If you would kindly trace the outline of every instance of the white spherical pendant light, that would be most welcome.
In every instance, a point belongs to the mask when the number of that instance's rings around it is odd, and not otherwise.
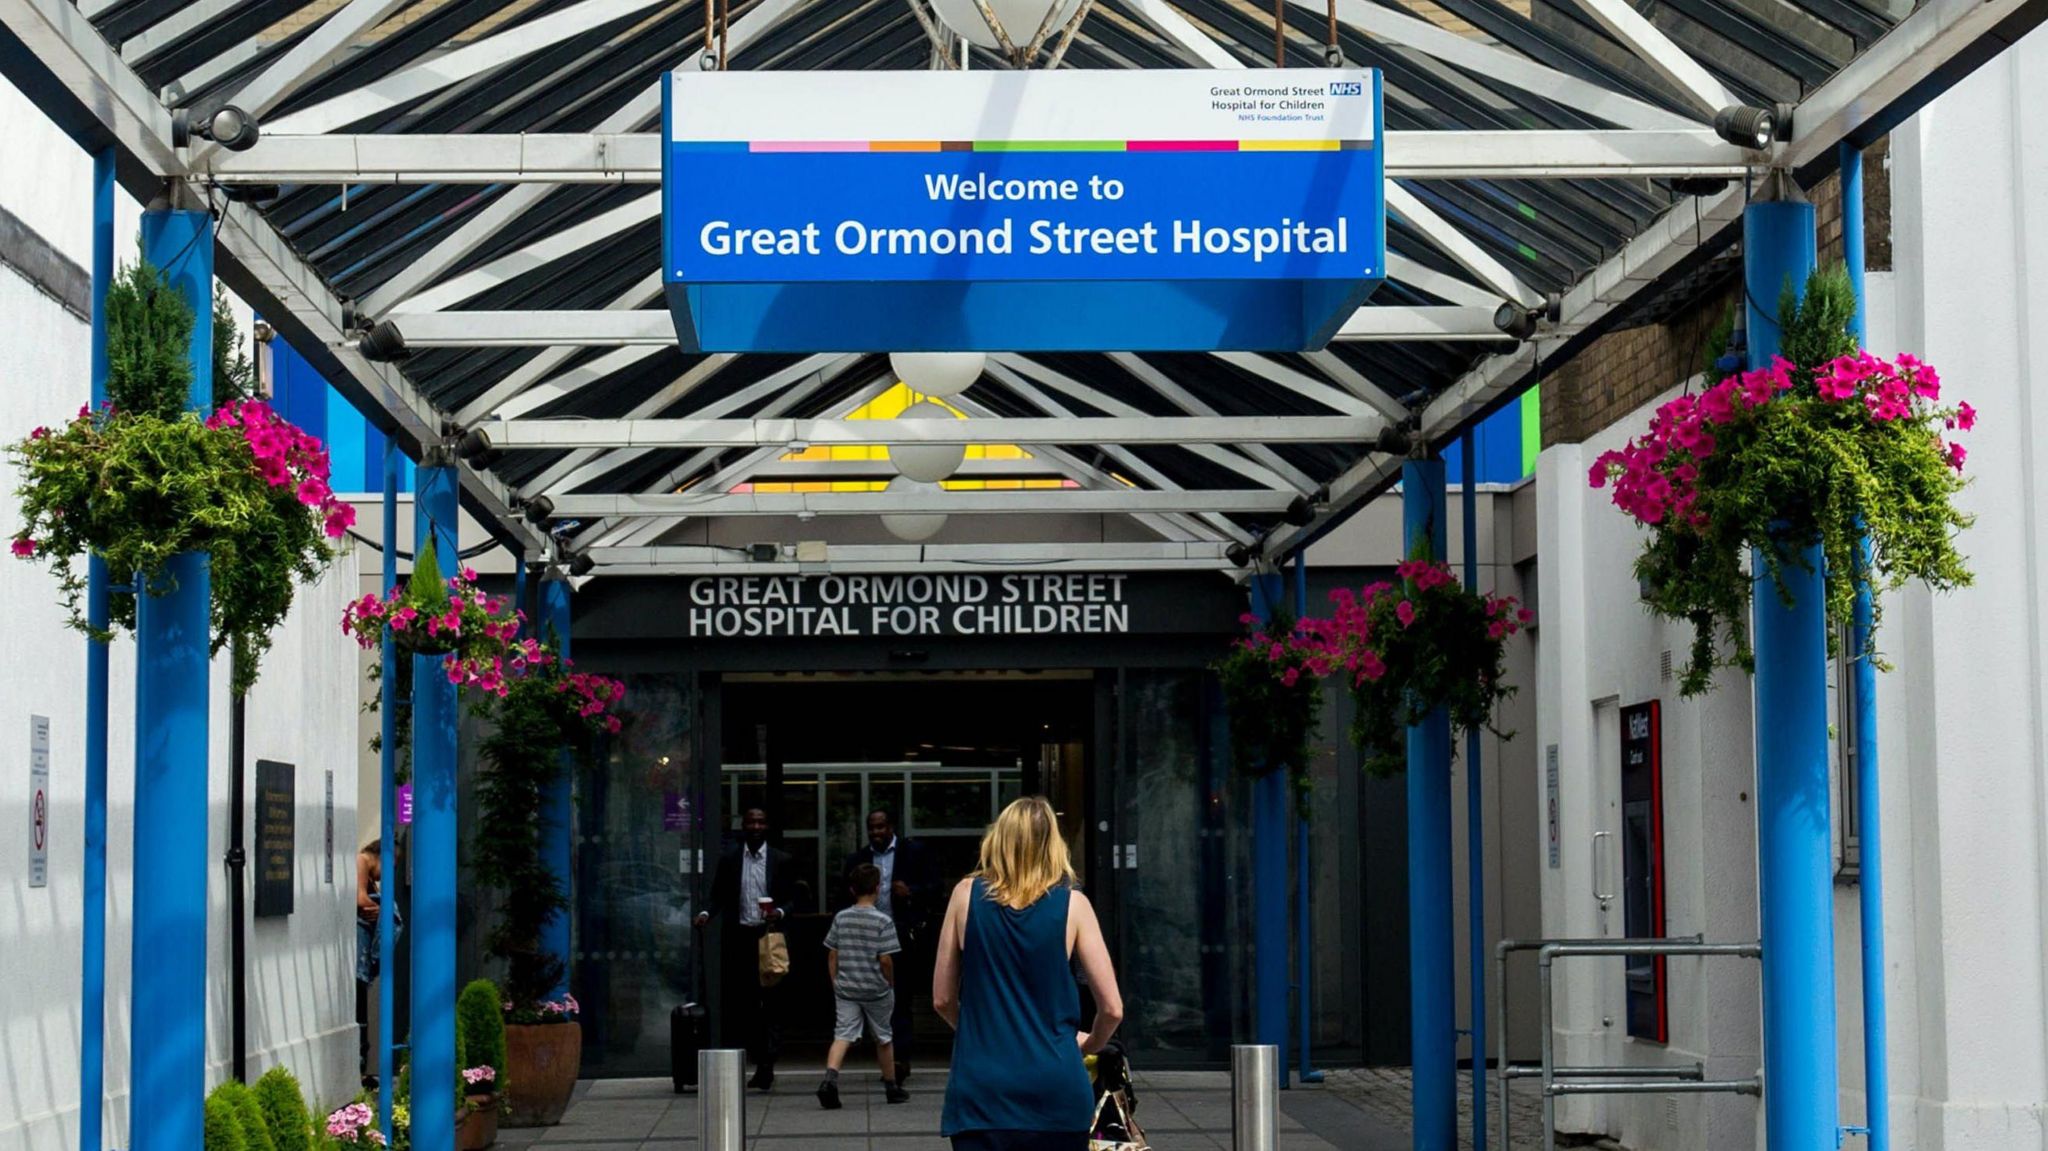
[[[1079,6],[1081,0],[989,0],[989,6],[999,20],[1012,43],[1020,50],[1029,44],[1045,20],[1049,11],[1058,10],[1053,19],[1053,28],[1061,27]],[[1000,45],[974,0],[933,0],[935,15],[953,31],[977,46],[991,50],[998,50]]]
[[[948,517],[943,514],[921,513],[883,514],[880,518],[885,529],[892,535],[905,542],[917,543],[930,539],[944,527]],[[942,490],[936,483],[927,483],[900,477],[889,482],[885,491],[892,493],[936,493]]]
[[[980,377],[986,366],[986,355],[980,352],[943,353],[891,353],[890,359],[891,368],[898,378],[915,392],[938,397],[952,397],[964,392]]]
[[[959,469],[965,458],[965,446],[960,444],[900,444],[889,447],[890,460],[902,476],[914,481],[934,484],[951,476]],[[954,413],[942,405],[926,400],[912,405],[899,414],[898,419],[956,419]]]

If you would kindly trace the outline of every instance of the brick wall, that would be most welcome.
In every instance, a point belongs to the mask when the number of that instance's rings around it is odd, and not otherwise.
[[[1609,333],[1542,380],[1541,433],[1543,445],[1582,442],[1701,369],[1706,339],[1741,297],[1733,285],[1659,323]],[[1881,140],[1865,151],[1865,210],[1866,266],[1869,270],[1889,270],[1891,249],[1888,140]],[[1816,208],[1818,252],[1823,264],[1841,260],[1841,227],[1838,177],[1831,175],[1806,192]]]

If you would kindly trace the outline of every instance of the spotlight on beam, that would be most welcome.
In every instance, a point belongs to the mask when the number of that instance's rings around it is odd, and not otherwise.
[[[397,326],[388,320],[378,323],[360,338],[357,344],[357,350],[365,359],[374,362],[394,362],[408,357],[411,352]]]
[[[1305,526],[1315,519],[1315,505],[1306,497],[1296,497],[1288,506],[1283,516],[1287,523],[1297,526]]]
[[[487,432],[481,428],[472,428],[463,434],[457,444],[457,454],[463,459],[474,460],[492,451],[492,442]]]
[[[1714,129],[1719,137],[1732,145],[1761,152],[1769,147],[1776,134],[1776,114],[1768,109],[1736,105],[1730,105],[1717,112],[1714,121]]]
[[[568,569],[573,577],[580,577],[588,575],[596,569],[596,561],[585,552],[576,552],[569,558]]]
[[[205,119],[195,123],[191,118],[189,110],[181,109],[173,113],[172,134],[174,147],[187,148],[193,138],[210,140],[231,151],[246,151],[257,143],[259,136],[257,121],[245,111],[237,106],[230,104],[221,107]]]
[[[546,523],[554,515],[555,505],[551,498],[541,495],[527,501],[524,507],[524,513],[529,522],[539,525]]]
[[[1234,565],[1241,568],[1249,566],[1253,557],[1252,549],[1241,543],[1233,543],[1226,549],[1225,558]]]
[[[1562,293],[1552,292],[1547,294],[1543,303],[1536,307],[1526,307],[1515,301],[1505,301],[1496,309],[1493,319],[1494,326],[1504,334],[1518,341],[1525,341],[1534,337],[1540,322],[1547,321],[1554,324],[1561,319]]]

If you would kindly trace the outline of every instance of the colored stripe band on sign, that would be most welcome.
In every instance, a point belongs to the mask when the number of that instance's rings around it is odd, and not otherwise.
[[[1130,152],[1282,152],[1370,150],[1375,146],[1372,140],[1242,140],[1018,141],[674,141],[671,146],[678,151],[720,153],[743,152],[791,154],[901,153],[975,152],[979,153]]]

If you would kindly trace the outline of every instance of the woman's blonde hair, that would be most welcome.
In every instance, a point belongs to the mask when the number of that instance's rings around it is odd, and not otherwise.
[[[988,828],[981,844],[977,876],[985,882],[990,899],[1017,910],[1030,906],[1058,884],[1076,882],[1068,850],[1052,806],[1044,797],[1029,796],[1011,802]]]

